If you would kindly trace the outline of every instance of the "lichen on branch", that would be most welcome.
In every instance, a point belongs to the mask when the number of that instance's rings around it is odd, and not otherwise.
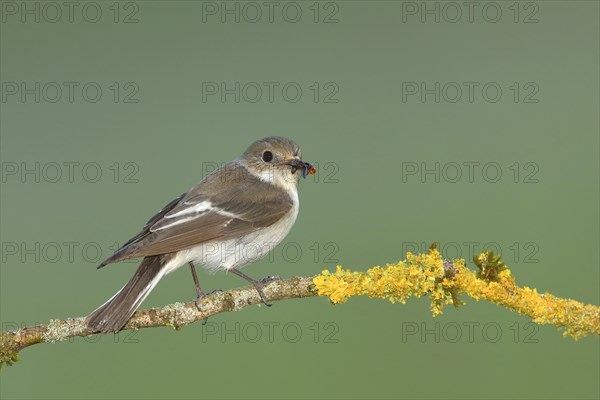
[[[586,305],[574,300],[559,298],[548,293],[539,294],[536,289],[517,286],[511,272],[496,254],[485,252],[475,257],[474,261],[479,270],[475,272],[467,269],[462,259],[450,260],[444,259],[433,245],[428,253],[418,254],[407,253],[406,260],[380,267],[376,266],[364,272],[351,271],[338,266],[335,272],[323,271],[321,275],[272,281],[263,288],[266,298],[271,301],[317,296],[327,296],[333,304],[343,303],[353,296],[365,295],[374,298],[387,299],[392,302],[406,303],[407,298],[428,296],[431,301],[431,310],[434,316],[441,314],[445,305],[452,304],[457,307],[464,303],[458,298],[463,294],[478,300],[486,300],[528,316],[540,324],[551,324],[567,330],[563,333],[577,339],[592,334],[600,335],[600,306]],[[202,298],[199,310],[193,301],[168,305],[164,307],[137,311],[125,326],[124,331],[155,327],[173,327],[177,329],[219,313],[239,310],[248,306],[262,303],[255,287],[249,286],[212,294]],[[39,343],[52,343],[78,336],[87,336],[96,334],[87,327],[84,317],[59,320],[55,319],[46,324],[0,333],[0,367],[4,364],[12,365],[23,348]]]
[[[465,303],[458,298],[464,294],[476,300],[486,300],[530,317],[538,324],[551,324],[557,327],[566,329],[564,335],[578,339],[591,334],[600,335],[600,307],[593,305],[586,305],[571,299],[559,298],[547,292],[541,294],[534,288],[517,286],[511,272],[501,260],[491,252],[485,252],[475,257],[475,262],[480,272],[474,272],[466,268],[464,260],[443,260],[436,248],[432,247],[428,253],[418,255],[407,253],[406,260],[380,267],[376,266],[364,272],[351,271],[338,266],[334,273],[325,270],[313,280],[320,296],[328,296],[331,302],[335,304],[346,302],[352,296],[364,296],[387,299],[393,303],[397,302],[405,303],[408,298],[427,296],[431,299],[431,310],[434,317],[443,313],[442,308],[449,303],[457,307]]]

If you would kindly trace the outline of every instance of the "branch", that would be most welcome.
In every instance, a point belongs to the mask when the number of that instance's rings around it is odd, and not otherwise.
[[[186,303],[175,303],[159,308],[153,308],[136,312],[122,330],[135,330],[146,328],[169,326],[179,330],[184,326],[220,313],[240,310],[250,305],[261,304],[261,300],[253,285],[221,292],[216,292],[201,298],[199,311],[194,301]],[[96,334],[87,328],[84,317],[62,319],[51,319],[49,323],[6,332],[0,332],[0,366],[4,363],[11,365],[18,360],[18,353],[23,349],[29,346],[40,343],[53,343],[66,340],[72,337],[83,337]],[[316,296],[316,290],[313,281],[313,277],[293,277],[286,280],[276,280],[270,282],[263,287],[264,294],[269,301],[276,301],[297,298]]]
[[[577,339],[591,334],[600,335],[600,306],[586,305],[574,300],[559,298],[549,293],[539,294],[536,289],[517,286],[511,272],[501,260],[491,252],[485,252],[473,258],[479,272],[469,270],[462,259],[452,260],[443,259],[433,245],[428,253],[416,255],[408,253],[405,260],[385,267],[374,267],[364,272],[354,272],[337,267],[337,272],[323,271],[321,275],[272,281],[264,286],[264,293],[269,301],[274,301],[315,296],[328,296],[332,303],[342,303],[351,297],[363,295],[403,303],[410,297],[429,296],[433,316],[440,315],[445,304],[452,304],[457,307],[464,303],[458,297],[465,294],[476,300],[486,300],[530,317],[538,324],[551,324],[567,330],[563,333]],[[123,329],[134,330],[153,327],[170,326],[176,329],[222,312],[236,311],[251,305],[260,304],[261,300],[255,288],[250,286],[212,294],[201,299],[199,312],[194,302],[173,304],[136,312]],[[10,365],[17,360],[19,351],[33,344],[63,341],[72,337],[93,335],[85,323],[85,317],[51,320],[49,324],[0,333],[0,367],[4,362]]]

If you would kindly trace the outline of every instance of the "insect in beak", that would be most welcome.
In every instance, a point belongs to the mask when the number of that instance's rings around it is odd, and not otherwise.
[[[302,177],[304,178],[308,175],[312,175],[316,173],[316,171],[315,167],[311,164],[307,162],[305,162],[299,159],[294,159],[291,161],[287,163],[292,167],[292,174],[296,173],[299,170],[301,170]]]

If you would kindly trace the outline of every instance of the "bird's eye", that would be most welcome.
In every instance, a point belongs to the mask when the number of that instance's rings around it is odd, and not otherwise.
[[[262,156],[263,161],[268,162],[272,161],[273,157],[273,156],[272,152],[268,151],[265,151]]]

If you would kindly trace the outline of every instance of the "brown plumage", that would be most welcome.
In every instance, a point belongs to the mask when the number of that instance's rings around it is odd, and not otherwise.
[[[208,268],[220,268],[230,270],[236,274],[250,280],[256,287],[265,302],[259,283],[236,270],[251,261],[227,258],[228,255],[206,259],[206,244],[239,245],[270,243],[279,243],[287,233],[295,221],[298,210],[297,186],[300,174],[305,175],[311,165],[300,160],[300,149],[292,140],[279,137],[270,137],[254,142],[239,158],[226,164],[206,177],[190,190],[170,202],[148,221],[141,231],[98,267],[132,258],[145,257],[129,282],[115,295],[87,317],[88,327],[97,332],[115,332],[119,331],[162,277],[183,264],[197,262]],[[198,297],[203,293],[197,285]]]

